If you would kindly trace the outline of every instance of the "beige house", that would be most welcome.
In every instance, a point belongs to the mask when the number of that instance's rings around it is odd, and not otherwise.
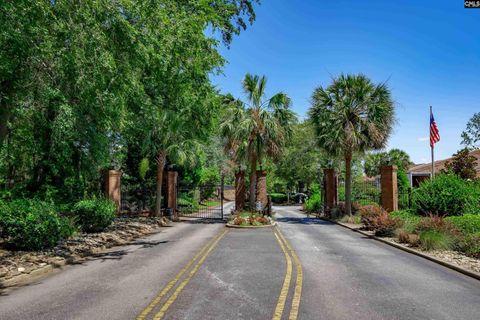
[[[408,173],[409,180],[411,186],[416,187],[420,182],[430,178],[431,174],[431,162],[426,164],[416,164],[410,167]],[[475,157],[477,164],[476,169],[477,175],[480,179],[480,148],[470,152],[470,155]],[[452,160],[452,157],[447,159],[435,161],[434,166],[435,164],[435,172],[439,172],[445,169],[445,163]]]

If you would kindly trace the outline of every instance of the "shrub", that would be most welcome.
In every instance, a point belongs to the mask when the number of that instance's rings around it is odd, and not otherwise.
[[[349,216],[347,215],[346,215],[339,220],[344,223],[357,224],[361,224],[361,216],[357,214]]]
[[[408,233],[413,233],[416,229],[422,218],[411,211],[407,210],[397,210],[399,211],[390,212],[389,214],[393,217],[399,218],[402,222],[402,226],[404,230]]]
[[[55,207],[51,204],[39,201],[31,200],[15,200],[9,203],[5,203],[1,204],[0,223],[1,236],[6,239],[7,243],[17,249],[28,250],[38,250],[55,246],[61,240],[71,235],[75,232],[75,228],[70,220],[60,217],[56,212]]]
[[[395,232],[395,234],[397,237],[400,243],[409,243],[409,234],[405,229],[401,228],[402,229],[397,229]]]
[[[413,193],[413,206],[419,214],[426,215],[430,213],[438,215],[460,215],[477,210],[479,206],[479,190],[472,182],[464,181],[460,178],[451,174],[440,174],[434,179],[423,182]]]
[[[386,212],[384,212],[380,215],[372,217],[371,222],[372,227],[375,232],[375,235],[380,236],[393,236],[395,229],[400,226],[401,222],[400,218],[396,218],[391,216]]]
[[[287,202],[288,198],[286,194],[282,193],[272,193],[268,195],[272,198],[271,199],[272,203],[281,204]]]
[[[421,219],[417,226],[416,230],[420,232],[425,231],[436,231],[454,236],[459,235],[459,232],[455,227],[450,221],[448,221],[441,216],[435,215],[430,215],[422,219]]]
[[[447,220],[449,222],[459,230],[466,235],[471,234],[480,233],[480,215],[469,214],[465,214],[467,215],[459,216],[448,217],[444,220]]]
[[[230,220],[232,224],[236,225],[245,226],[257,226],[266,225],[270,224],[270,220],[267,218],[257,214],[248,212],[239,212]]]
[[[94,232],[98,232],[102,231],[112,223],[116,215],[116,207],[114,202],[110,200],[106,199],[89,199],[87,200],[82,200],[75,204],[73,210],[77,220],[77,222],[83,231],[89,233]]]
[[[428,230],[420,233],[420,244],[423,249],[428,250],[451,250],[454,246],[455,242],[452,236],[443,232],[438,231],[434,230]]]
[[[321,210],[322,206],[322,201],[320,193],[314,193],[305,201],[304,208],[305,210],[309,212],[318,212]]]
[[[480,232],[469,234],[468,234],[459,241],[458,248],[459,250],[464,252],[468,255],[476,258],[480,258]]]
[[[366,206],[361,206],[358,211],[361,217],[361,221],[364,225],[367,230],[373,230],[374,228],[373,222],[374,218],[385,214],[386,212],[384,209],[377,205],[364,205]]]
[[[395,229],[401,225],[401,221],[399,218],[389,215],[384,209],[377,205],[366,205],[359,208],[358,212],[361,217],[361,221],[364,225],[367,230],[375,231],[375,234],[379,236],[393,236]]]

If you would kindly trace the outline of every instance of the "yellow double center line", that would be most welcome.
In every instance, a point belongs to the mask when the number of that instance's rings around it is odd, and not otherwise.
[[[207,257],[213,250],[228,231],[227,229],[226,229],[211,241],[184,266],[177,274],[162,290],[142,312],[137,316],[136,320],[144,320],[157,306],[162,299],[176,284],[181,278],[190,268],[201,255],[201,257],[185,279],[180,284],[170,297],[162,306],[159,312],[154,315],[153,319],[159,320],[162,319],[168,309],[177,298],[180,293],[196,273]]]
[[[289,320],[297,320],[302,290],[303,276],[303,270],[299,259],[297,255],[283,235],[278,227],[274,230],[274,234],[286,258],[287,268],[285,277],[275,311],[272,320],[280,320],[282,317],[286,302],[288,297],[288,293],[292,277],[292,258],[296,268],[296,280],[295,285],[289,317]]]

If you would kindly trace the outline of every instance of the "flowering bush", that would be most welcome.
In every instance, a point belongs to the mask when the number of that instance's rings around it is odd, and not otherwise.
[[[375,232],[375,235],[380,236],[391,236],[393,235],[396,228],[400,226],[401,222],[402,221],[398,218],[390,216],[387,212],[383,212],[381,215],[375,216],[371,218],[371,223],[372,227]]]
[[[374,220],[375,218],[380,216],[386,214],[386,211],[384,209],[377,205],[364,205],[366,206],[361,206],[358,210],[358,215],[359,213],[361,217],[361,221],[364,225],[367,230],[374,230]]]
[[[255,213],[243,212],[236,214],[231,221],[232,224],[242,226],[255,226],[268,225],[270,224],[270,220],[266,217],[259,215]]]
[[[375,234],[379,236],[392,236],[396,228],[401,225],[401,221],[399,218],[391,216],[384,209],[377,205],[366,205],[361,207],[357,210],[361,217],[361,221],[364,225],[367,230],[375,231]]]
[[[426,217],[422,219],[419,223],[416,228],[418,232],[427,231],[431,230],[444,233],[451,235],[458,235],[459,233],[458,229],[454,225],[451,221],[445,219],[441,216],[431,214]]]

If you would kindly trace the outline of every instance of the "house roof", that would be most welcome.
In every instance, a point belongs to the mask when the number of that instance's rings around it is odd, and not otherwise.
[[[426,163],[428,164],[415,164],[409,168],[408,172],[411,173],[431,173],[431,163]],[[471,150],[470,155],[475,157],[477,165],[476,165],[475,169],[477,173],[477,177],[480,177],[480,149],[476,150],[472,151]],[[445,169],[445,162],[450,161],[454,158],[452,157],[442,160],[435,161],[434,166],[435,164],[435,172],[439,172],[444,169]]]

